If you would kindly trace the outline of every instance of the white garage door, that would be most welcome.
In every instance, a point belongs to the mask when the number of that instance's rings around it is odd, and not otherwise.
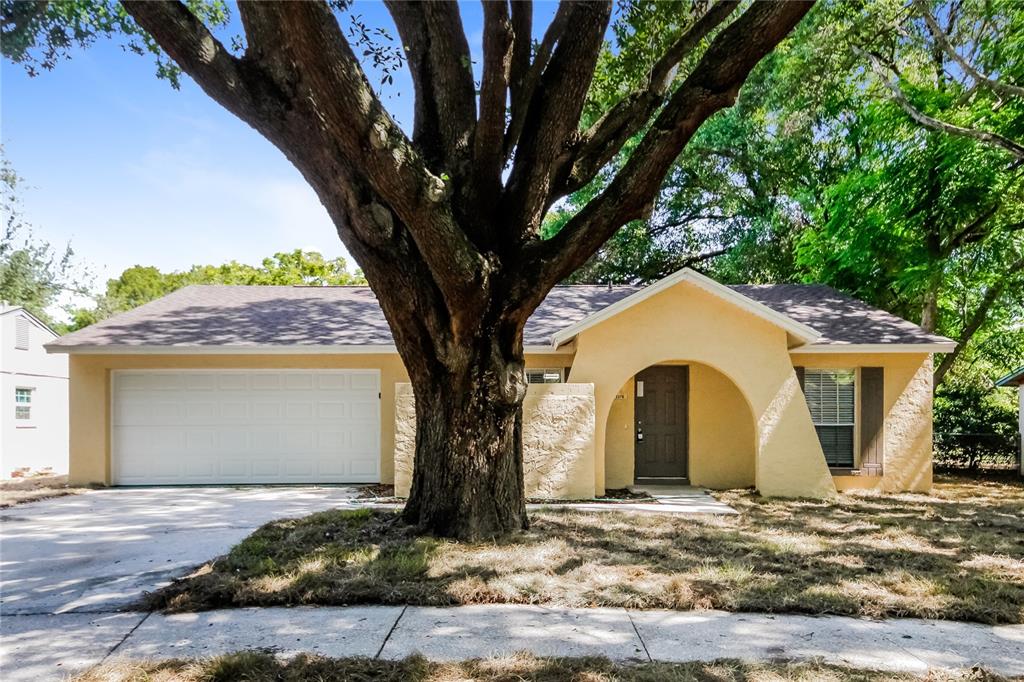
[[[137,371],[114,371],[112,379],[112,477],[116,485],[170,484],[310,483],[379,482],[380,442],[380,376],[378,370],[245,370]]]

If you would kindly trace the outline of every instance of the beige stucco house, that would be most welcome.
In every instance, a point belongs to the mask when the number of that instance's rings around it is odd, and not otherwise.
[[[922,491],[931,488],[932,353],[951,351],[952,341],[819,285],[727,286],[685,269],[648,287],[565,286],[554,289],[526,326],[525,347],[530,386],[524,407],[525,482],[530,496],[585,498],[637,482],[682,481],[712,488],[755,486],[766,495],[823,496],[851,487]],[[115,485],[394,482],[399,493],[409,490],[413,454],[413,400],[405,371],[374,295],[367,287],[265,287],[193,286],[55,341],[47,350],[70,355],[70,473],[72,482]]]

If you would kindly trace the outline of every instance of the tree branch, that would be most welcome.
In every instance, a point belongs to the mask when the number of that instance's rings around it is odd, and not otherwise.
[[[523,92],[530,69],[533,48],[532,31],[532,21],[533,5],[532,0],[511,1],[511,20],[513,35],[513,41],[509,80],[509,97],[513,120],[522,116],[520,112],[528,98]],[[505,159],[510,146],[506,144]],[[486,5],[489,0],[482,0]]]
[[[395,23],[405,48],[416,94],[413,142],[423,155],[432,171],[438,174],[444,172],[461,180],[470,174],[471,142],[476,120],[476,98],[468,43],[464,33],[457,3],[449,0],[427,3],[387,0],[386,5]]]
[[[521,230],[531,234],[539,229],[543,216],[553,200],[550,190],[556,173],[561,165],[560,160],[566,154],[577,133],[580,118],[601,48],[611,9],[609,3],[573,2],[567,19],[573,30],[573,40],[559,41],[534,91],[523,119],[523,125],[530,130],[530,135],[519,140],[503,203],[506,215],[516,215]]]
[[[506,0],[483,2],[484,16],[483,47],[484,56],[478,121],[474,143],[475,176],[482,195],[498,196],[501,186],[501,174],[504,163],[503,140],[505,129],[506,104],[513,53],[513,31]]]
[[[532,45],[530,32],[532,5],[516,11],[517,2],[513,2],[513,17],[517,19],[521,33],[517,38],[517,51],[513,59],[512,97],[510,102],[511,118],[506,134],[504,145],[505,159],[509,158],[522,133],[528,108],[534,96],[534,92],[547,65],[553,50],[570,25],[570,17],[574,9],[574,2],[561,2],[538,48],[532,65],[529,61]]]
[[[1024,97],[1024,87],[1002,82],[984,75],[958,53],[950,42],[948,36],[941,28],[931,13],[927,4],[922,0],[913,0],[913,3],[922,15],[931,34],[941,49],[960,66],[960,68],[977,82],[984,85],[998,94],[1011,97]]]
[[[958,336],[956,346],[952,352],[945,355],[933,375],[933,390],[938,388],[953,365],[962,353],[968,343],[985,321],[990,310],[999,299],[1010,283],[1015,280],[1017,275],[1024,271],[1024,258],[1020,258],[1007,268],[1003,277],[988,289],[969,320]]]
[[[539,290],[555,284],[581,265],[624,223],[641,217],[650,210],[665,175],[673,162],[703,122],[714,113],[734,102],[741,85],[758,62],[785,38],[812,6],[810,2],[755,3],[716,37],[693,71],[671,97],[624,166],[605,190],[580,211],[551,239],[530,244],[527,257],[536,274],[529,285]],[[519,292],[526,304],[535,304],[528,292]]]
[[[228,109],[258,129],[292,161],[316,190],[325,204],[335,204],[339,191],[345,196],[353,229],[346,234],[354,254],[401,238],[406,229],[448,305],[453,327],[479,313],[469,301],[476,301],[488,275],[489,267],[453,218],[449,203],[450,185],[427,169],[425,162],[377,99],[329,7],[323,2],[279,3],[250,3],[245,6],[247,28],[268,44],[249,45],[252,57],[240,63],[216,45],[200,22],[179,2],[142,2],[131,2],[128,10],[181,67]],[[263,98],[227,96],[237,90],[230,67],[242,67],[265,90],[278,89],[283,100],[278,120],[262,116]],[[301,64],[301,77],[286,83],[273,80],[274,75],[286,75]]]
[[[1016,142],[994,132],[963,127],[948,123],[924,114],[910,103],[898,83],[901,76],[895,65],[888,63],[877,53],[865,51],[857,47],[853,47],[857,53],[867,57],[871,62],[876,73],[892,94],[895,101],[913,121],[928,129],[952,135],[970,138],[991,146],[1002,148],[1012,154],[1015,158],[1024,159],[1024,146]],[[894,82],[888,75],[887,70],[898,80]]]
[[[124,0],[123,5],[132,18],[159,43],[162,49],[214,100],[254,127],[266,115],[275,98],[266,98],[267,91],[258,92],[248,77],[245,64],[229,53],[207,28],[183,3],[176,0]]]
[[[583,187],[613,158],[627,141],[647,124],[650,118],[664,102],[679,63],[709,34],[725,20],[740,3],[735,0],[721,0],[710,7],[665,53],[653,66],[644,87],[629,94],[612,107],[582,135],[575,147],[571,169],[563,186],[556,193],[562,197]]]

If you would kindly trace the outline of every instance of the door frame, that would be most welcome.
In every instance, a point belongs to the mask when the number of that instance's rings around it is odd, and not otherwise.
[[[657,364],[648,366],[634,375],[634,402],[632,431],[633,445],[633,479],[634,485],[650,484],[689,484],[689,478],[691,447],[691,416],[690,411],[691,377],[690,366],[687,362],[679,364]],[[680,368],[684,370],[685,384],[685,412],[686,416],[684,440],[685,446],[685,453],[684,466],[680,476],[661,477],[639,476],[637,472],[637,431],[636,427],[637,415],[637,400],[642,397],[637,395],[639,378],[642,373],[653,368]]]
[[[314,372],[331,374],[344,373],[375,374],[379,395],[377,402],[377,435],[378,479],[382,468],[382,395],[381,391],[382,371],[378,368],[319,368],[315,367],[249,368],[232,367],[228,368],[206,367],[175,368],[161,367],[159,368],[143,368],[109,369],[106,424],[107,436],[107,449],[106,456],[109,485],[113,487],[138,487],[131,484],[123,485],[117,483],[117,465],[115,441],[116,431],[114,427],[115,379],[117,375],[164,373],[204,373],[208,372],[231,373],[287,373]],[[245,485],[311,485],[309,484],[271,483],[244,484],[208,484],[215,487],[235,487]],[[163,485],[202,486],[207,484],[189,484],[165,484]],[[159,484],[145,484],[141,487],[152,487]]]

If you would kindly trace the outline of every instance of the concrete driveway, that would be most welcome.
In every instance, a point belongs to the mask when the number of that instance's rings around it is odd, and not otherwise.
[[[4,616],[82,612],[98,613],[115,611],[188,571],[192,567],[223,553],[262,524],[278,518],[299,516],[330,508],[355,506],[356,488],[254,487],[250,488],[162,488],[101,490],[18,506],[0,511],[0,612]]]

